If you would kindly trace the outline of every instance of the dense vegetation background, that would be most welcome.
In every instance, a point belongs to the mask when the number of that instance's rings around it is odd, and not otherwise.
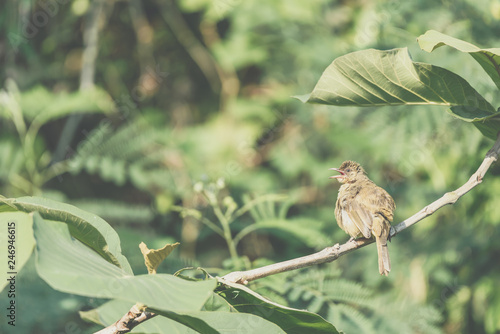
[[[0,95],[0,194],[6,196],[39,195],[70,203],[104,217],[119,233],[124,251],[136,273],[147,273],[137,244],[145,240],[150,248],[179,240],[181,245],[160,269],[170,274],[185,266],[202,266],[215,275],[304,255],[349,238],[335,224],[333,209],[339,184],[329,181],[330,169],[348,158],[360,162],[374,180],[393,196],[397,204],[395,223],[401,221],[444,193],[466,182],[493,142],[483,137],[476,129],[447,115],[441,107],[347,108],[304,105],[290,96],[310,92],[324,69],[335,58],[349,52],[369,48],[387,49],[408,46],[414,58],[440,65],[463,76],[488,100],[498,103],[494,85],[476,63],[463,54],[446,48],[430,54],[420,51],[414,39],[431,28],[486,48],[500,46],[500,1],[241,1],[237,0],[123,1],[7,1],[0,12],[0,76],[3,88]],[[445,208],[394,239],[390,246],[393,269],[388,278],[378,276],[375,247],[366,247],[331,264],[294,273],[282,274],[255,282],[251,287],[279,303],[318,312],[345,332],[500,333],[499,255],[500,209],[496,202],[500,188],[500,169],[494,168],[483,184],[452,206]],[[32,262],[20,274],[19,332],[28,333],[87,332],[95,328],[79,319],[77,311],[98,307],[103,301],[60,294],[34,275]],[[188,215],[183,208],[198,210],[216,224],[220,218],[209,199],[213,194],[223,208],[239,207],[255,199],[262,204],[231,222],[233,235],[249,226],[260,226],[239,240],[236,253],[192,211]],[[19,110],[20,119],[6,117],[6,108]]]

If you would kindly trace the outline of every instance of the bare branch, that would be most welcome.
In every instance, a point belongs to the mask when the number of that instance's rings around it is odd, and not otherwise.
[[[156,314],[149,312],[142,311],[137,304],[131,308],[127,314],[126,314],[119,320],[113,324],[93,334],[118,334],[127,333],[131,331],[135,327],[147,320],[156,316]]]
[[[481,183],[485,175],[492,163],[496,162],[500,153],[500,131],[497,137],[497,139],[491,149],[487,153],[483,161],[478,169],[469,179],[466,183],[454,191],[446,193],[439,199],[425,207],[417,213],[395,226],[391,230],[391,237],[399,233],[408,227],[409,227],[432,214],[442,207],[449,204],[454,204],[457,200],[479,184]]]
[[[306,256],[246,271],[238,271],[227,274],[221,279],[229,282],[246,284],[250,281],[279,273],[298,269],[314,265],[331,262],[351,251],[365,246],[374,242],[374,239],[359,239],[354,241],[349,241],[342,245],[337,244],[332,247],[328,247],[319,252]],[[393,237],[402,231],[434,213],[442,207],[449,204],[453,204],[461,197],[482,182],[483,178],[490,167],[498,158],[500,154],[500,132],[493,146],[488,152],[482,163],[478,169],[470,178],[466,183],[454,191],[446,193],[442,197],[425,207],[417,213],[391,228],[390,236]]]
[[[337,244],[331,247],[328,247],[319,252],[302,257],[246,271],[238,271],[230,273],[219,279],[222,282],[246,284],[251,281],[261,278],[280,273],[294,270],[314,265],[331,262],[352,251],[370,244],[374,242],[374,239],[357,239],[359,240],[349,241],[342,245]],[[494,162],[496,162],[500,154],[500,131],[497,139],[478,169],[470,178],[466,183],[454,191],[446,193],[439,199],[430,204],[412,216],[391,228],[390,236],[392,237],[411,226],[431,215],[442,207],[449,204],[454,204],[457,200],[479,184],[481,183],[486,173]],[[157,314],[146,312],[140,312],[135,305],[125,316],[114,324],[94,334],[109,334],[126,333],[139,324],[155,316]]]

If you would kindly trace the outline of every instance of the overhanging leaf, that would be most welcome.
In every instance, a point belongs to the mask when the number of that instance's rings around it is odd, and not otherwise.
[[[324,72],[311,94],[307,96],[307,99],[301,98],[303,102],[343,106],[375,106],[398,105],[441,105],[445,106],[462,105],[476,108],[493,114],[495,110],[489,103],[461,77],[443,68],[423,63],[413,62],[410,57],[406,48],[383,51],[371,49],[354,52],[335,59],[332,63]]]
[[[462,106],[454,106],[447,111],[452,115],[466,122],[472,123],[487,137],[496,140],[498,132],[500,131],[500,113],[490,114],[473,108]]]
[[[319,334],[324,333],[333,334],[338,332],[333,325],[317,314],[302,310],[286,307],[270,301],[243,285],[224,281],[223,279],[219,279],[221,284],[215,291],[235,308],[240,312],[254,314],[278,325],[284,331],[289,334],[300,333],[304,333]]]
[[[216,280],[209,280],[196,282],[188,281],[166,274],[132,276],[122,269],[106,261],[97,253],[77,240],[71,237],[66,224],[43,219],[39,213],[34,213],[34,234],[36,241],[36,266],[38,274],[53,288],[60,291],[91,297],[123,300],[133,305],[138,302],[163,311],[188,312],[200,310],[211,294],[216,285]]]
[[[462,52],[468,53],[475,59],[491,78],[497,87],[500,89],[500,48],[496,48],[482,49],[470,43],[433,30],[429,30],[417,39],[422,50],[429,52],[431,52],[440,47],[446,45],[456,49]]]
[[[166,244],[163,248],[155,250],[156,249],[149,249],[143,241],[139,246],[140,250],[144,257],[146,266],[149,274],[155,274],[158,267],[161,263],[179,244],[178,242],[173,244]]]
[[[35,197],[19,197],[21,198],[2,199],[0,206],[0,212],[5,211],[12,211],[16,209],[19,211],[28,213],[37,211],[45,219],[67,223],[70,230],[71,235],[93,249],[109,262],[114,264],[124,269],[127,273],[133,274],[127,259],[121,253],[120,241],[116,232],[106,221],[95,215],[70,205],[43,198]]]
[[[461,119],[473,123],[486,136],[495,140],[498,129],[498,121],[500,113],[460,76],[443,68],[424,63],[413,62],[405,48],[384,51],[371,49],[351,53],[335,59],[330,66],[326,69],[312,92],[308,95],[296,97],[305,103],[316,103],[341,106],[378,106],[401,105],[437,105],[453,107],[451,114]]]

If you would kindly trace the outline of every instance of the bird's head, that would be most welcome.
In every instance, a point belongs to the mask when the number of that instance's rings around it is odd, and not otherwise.
[[[362,166],[356,162],[348,160],[343,162],[339,168],[332,168],[329,170],[334,170],[340,173],[340,175],[330,176],[331,179],[335,178],[341,183],[352,183],[363,177],[366,177],[366,173]]]

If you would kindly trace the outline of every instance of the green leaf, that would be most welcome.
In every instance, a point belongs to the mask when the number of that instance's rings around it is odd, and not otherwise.
[[[37,211],[45,219],[66,223],[70,229],[71,235],[96,251],[107,261],[124,269],[127,273],[132,274],[132,270],[127,260],[121,253],[120,241],[116,232],[106,221],[95,215],[77,208],[71,205],[39,197],[19,197],[21,198],[3,199],[0,204],[0,211],[12,211],[14,207],[19,211],[28,213]]]
[[[20,272],[24,265],[31,256],[35,242],[32,229],[33,219],[31,215],[20,212],[0,212],[0,246],[1,251],[0,266],[3,270],[5,275],[8,277],[10,276],[9,272]],[[8,284],[8,280],[4,279],[0,282],[0,292]],[[12,250],[14,254],[10,254],[8,250]]]
[[[127,124],[116,129],[108,122],[101,122],[78,147],[76,152],[68,161],[70,172],[75,174],[85,170],[91,174],[98,174],[103,179],[121,186],[127,181],[131,181],[133,185],[139,188],[148,190],[160,188],[169,189],[173,187],[173,175],[171,171],[165,168],[164,162],[165,156],[171,156],[169,137],[165,132],[164,128],[156,128],[150,125],[144,118],[139,117],[131,120]],[[134,138],[133,142],[129,138]]]
[[[19,90],[14,80],[8,78],[5,83],[5,89],[0,91],[0,118],[4,118],[11,119],[13,122],[19,135],[24,136],[26,129],[26,125],[23,116],[22,110],[20,106],[20,101],[21,99]]]
[[[399,105],[440,105],[447,106],[460,105],[472,107],[491,113],[495,112],[493,107],[461,77],[443,68],[423,63],[412,62],[406,47],[384,51],[371,49],[354,52],[335,59],[332,63],[324,72],[313,91],[304,102],[343,106],[376,106]]]
[[[198,319],[209,325],[212,331],[205,330],[200,327],[195,327],[201,333],[207,334],[216,333],[226,334],[246,332],[251,333],[270,333],[268,334],[276,333],[278,334],[285,333],[278,325],[274,324],[259,316],[247,313],[237,313],[220,311],[216,312],[205,312],[201,311],[184,314],[184,316],[190,316],[194,319]],[[165,314],[164,312],[160,312],[161,315]]]
[[[189,320],[190,329],[171,319],[174,315],[171,313],[160,311],[158,316],[147,321],[137,327],[134,331],[142,333],[197,333],[191,328],[195,328],[199,333],[217,333],[228,334],[245,332],[246,331],[250,333],[258,332],[267,333],[286,333],[276,325],[260,317],[250,314],[245,313],[223,312],[205,312],[203,311],[191,312],[183,314],[185,319]],[[122,301],[114,300],[108,302],[96,309],[89,311],[80,313],[82,318],[104,326],[109,326],[119,319],[130,309],[131,305]]]
[[[196,282],[188,281],[166,274],[132,276],[124,270],[106,261],[97,253],[77,240],[72,238],[66,225],[62,223],[43,219],[40,214],[34,213],[34,234],[36,241],[36,266],[38,274],[53,288],[59,291],[91,297],[123,300],[129,302],[131,306],[139,302],[156,309],[164,311],[187,312],[200,310],[211,294],[216,285],[216,280],[209,280]]]
[[[6,138],[2,138],[0,141],[0,157],[3,157],[0,161],[0,178],[4,184],[15,184],[20,187],[19,182],[15,182],[14,180],[19,180],[19,174],[21,174],[24,169],[26,165],[26,160],[25,155],[20,143],[10,139]]]
[[[22,111],[24,115],[28,120],[37,122],[39,124],[44,124],[49,121],[63,117],[75,112],[94,113],[107,113],[113,111],[114,104],[110,96],[103,90],[97,87],[93,89],[68,93],[63,92],[55,94],[49,91],[42,86],[38,86],[29,91],[22,93],[22,97],[20,101]]]
[[[82,319],[95,323],[104,327],[106,327],[114,323],[129,311],[133,304],[120,300],[112,300],[97,308],[86,312],[79,312]],[[197,333],[196,331],[168,318],[161,316],[157,316],[145,322],[134,329],[134,333],[155,333],[159,334],[166,333],[181,333],[186,334]]]
[[[500,130],[500,113],[489,114],[483,111],[468,107],[462,106],[455,106],[447,110],[450,114],[462,120],[467,122],[472,123],[480,130],[482,134],[491,139],[496,140],[498,134]]]
[[[193,329],[200,333],[213,334],[218,334],[218,332],[204,321],[198,317],[192,315],[188,313],[183,313],[169,312],[158,310],[152,310],[152,311],[165,317],[173,320],[184,325],[189,328]]]
[[[418,37],[418,42],[422,50],[429,52],[431,52],[440,47],[446,45],[465,53],[469,53],[480,65],[492,79],[496,86],[500,89],[500,48],[496,48],[482,49],[472,44],[467,42],[441,33],[433,30],[429,30],[424,34]]]
[[[276,303],[272,302],[246,287],[240,284],[230,283],[220,279],[220,285],[215,291],[235,308],[238,312],[250,313],[261,317],[276,324],[285,332],[289,334],[298,333],[308,333],[312,334],[327,333],[338,333],[334,326],[317,314],[302,310],[295,309],[283,306]]]
[[[466,121],[471,122],[486,136],[495,140],[499,127],[500,113],[460,76],[443,68],[424,63],[413,62],[405,48],[384,51],[370,49],[351,53],[335,59],[332,63],[324,72],[311,94],[298,97],[303,103],[316,103],[341,106],[378,106],[401,105],[438,105],[454,107],[451,111],[452,115]]]

